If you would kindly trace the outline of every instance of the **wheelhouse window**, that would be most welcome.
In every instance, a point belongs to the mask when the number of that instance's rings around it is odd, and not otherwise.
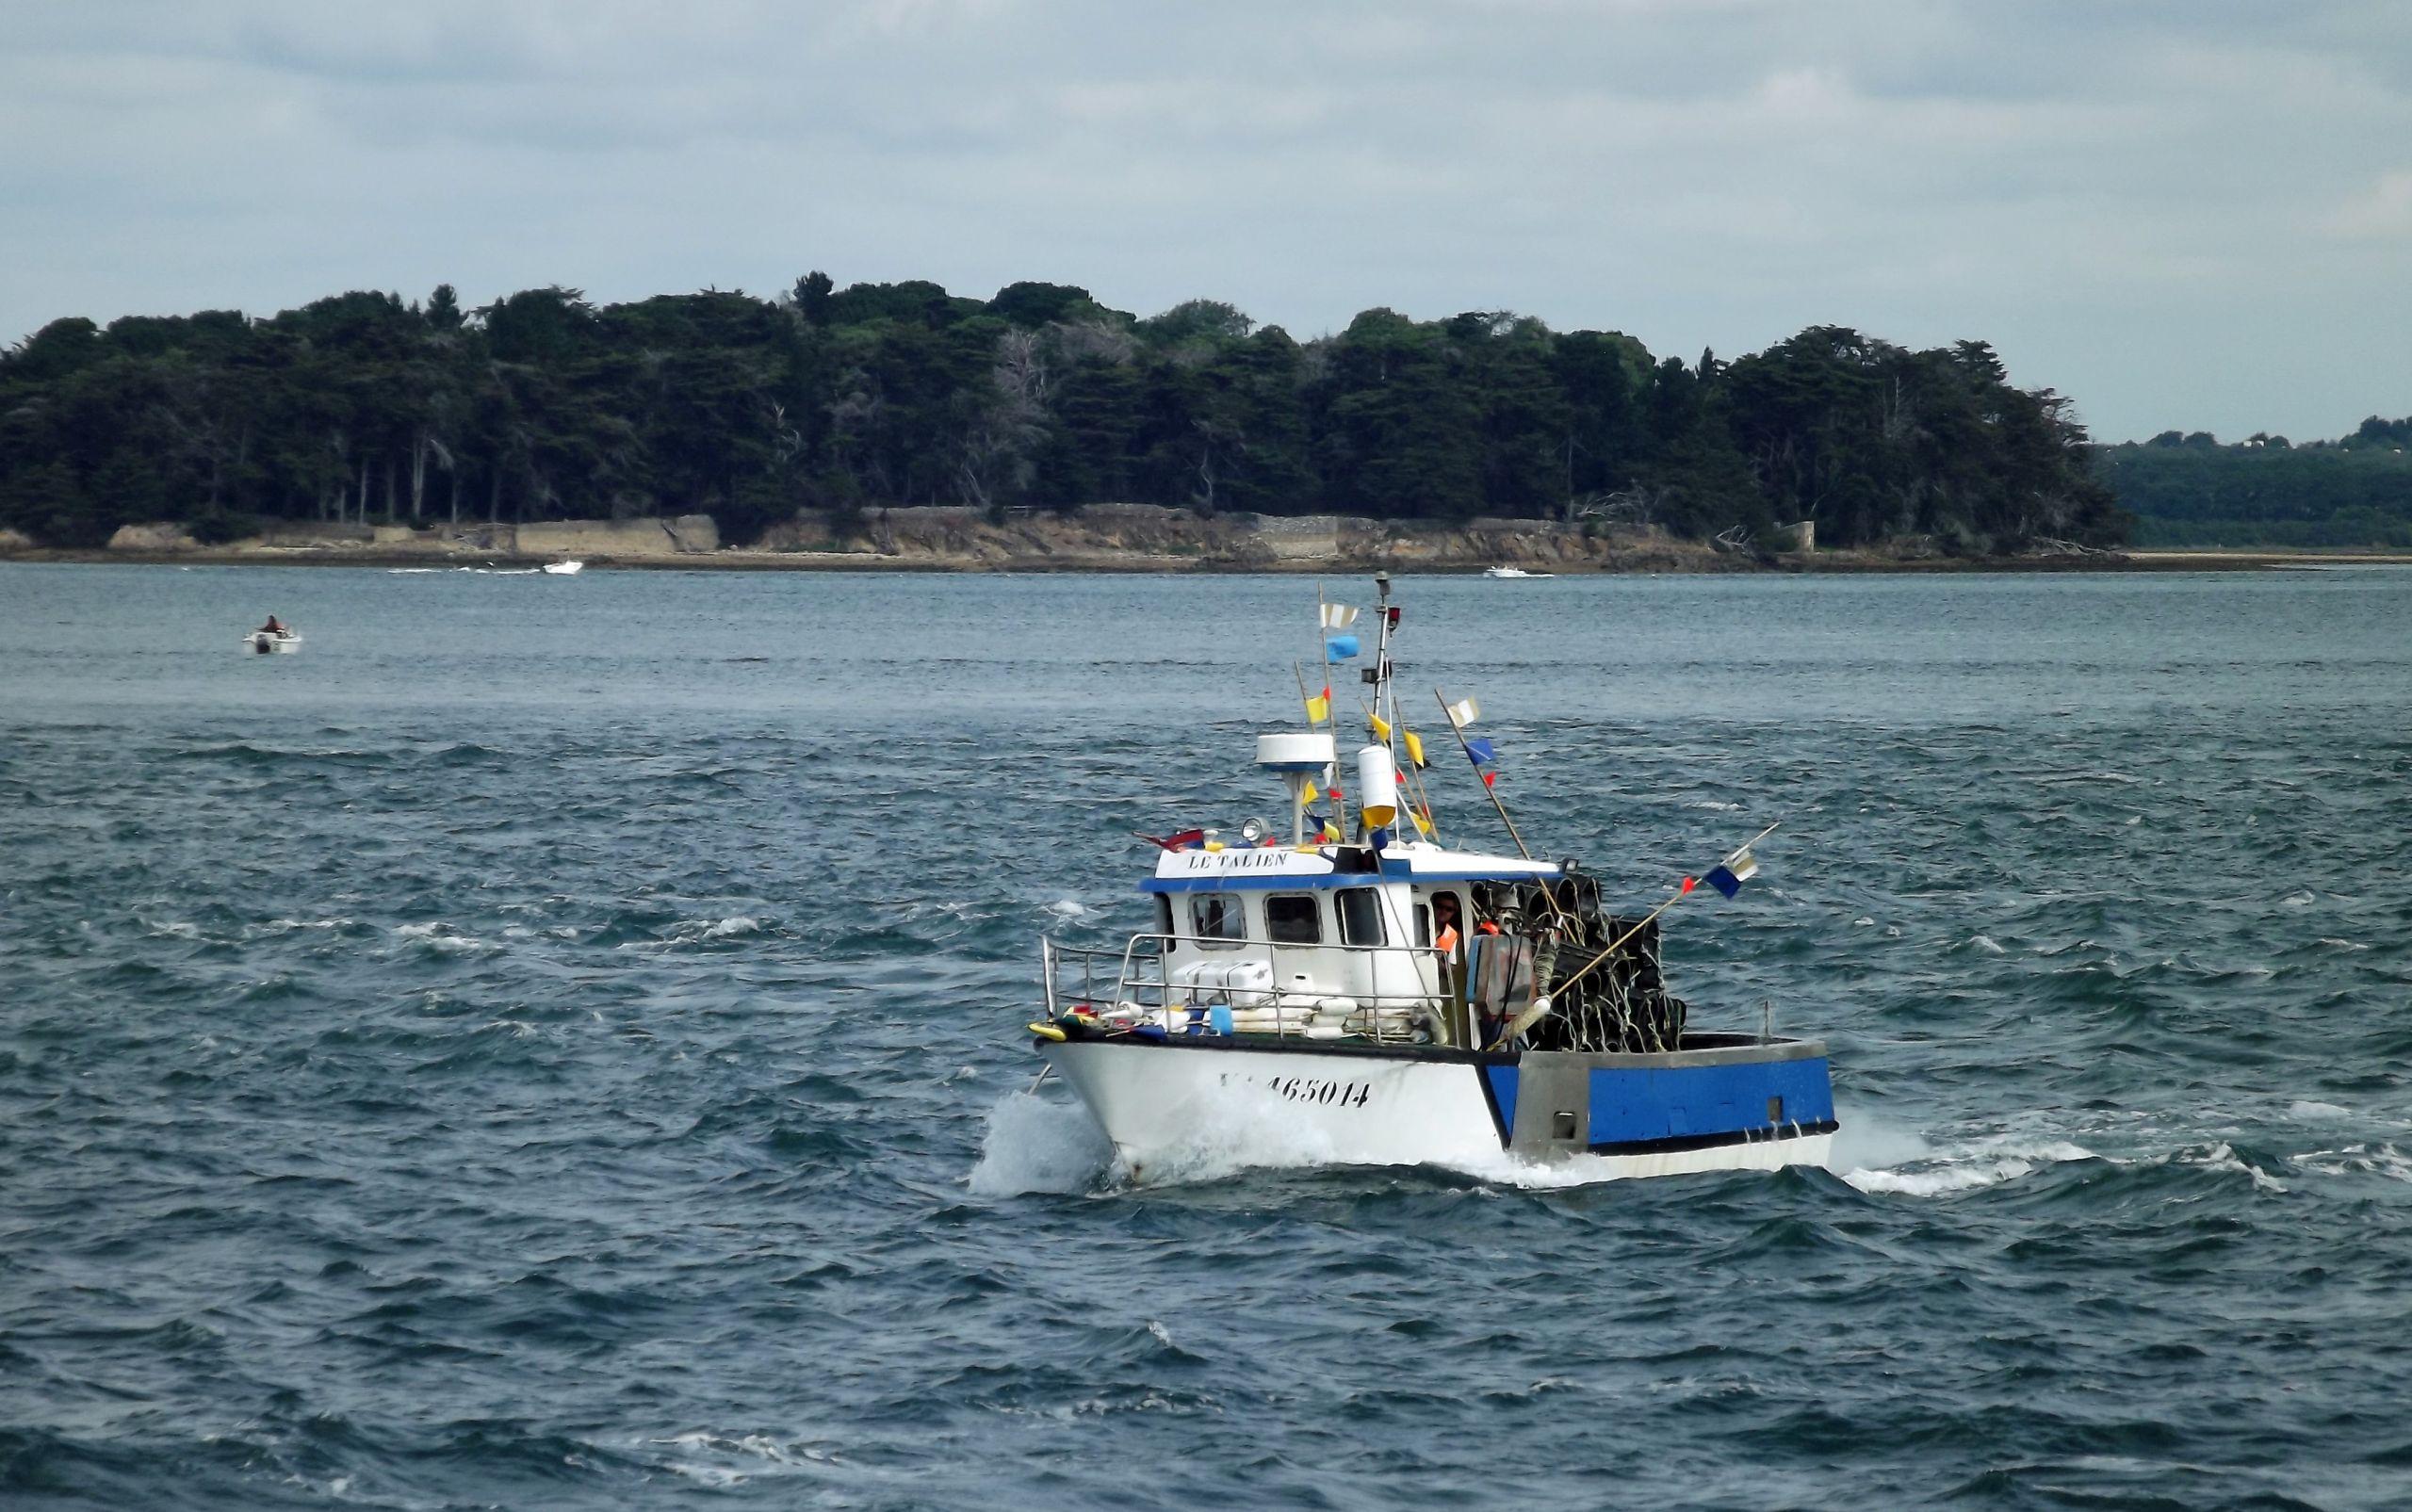
[[[1321,941],[1321,917],[1317,899],[1312,894],[1269,895],[1264,902],[1267,936],[1276,943],[1315,945]]]
[[[1351,946],[1380,946],[1387,943],[1377,889],[1367,887],[1344,889],[1335,894],[1342,941]]]
[[[1236,893],[1195,893],[1190,898],[1191,935],[1198,944],[1207,949],[1226,949],[1234,947],[1246,939],[1246,926],[1242,897]]]
[[[1161,936],[1170,937],[1174,933],[1175,927],[1172,902],[1168,895],[1158,893],[1155,900],[1157,919],[1156,932]]]

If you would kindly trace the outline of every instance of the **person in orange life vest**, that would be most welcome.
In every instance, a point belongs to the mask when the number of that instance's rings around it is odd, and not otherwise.
[[[1433,944],[1440,945],[1443,939],[1450,956],[1450,970],[1461,979],[1465,965],[1459,965],[1466,952],[1459,951],[1459,940],[1457,936],[1457,900],[1445,891],[1433,897]],[[1497,1016],[1484,1012],[1477,1028],[1481,1044],[1488,1044],[1500,1026]],[[1483,936],[1500,935],[1500,926],[1487,918],[1474,923],[1474,933]],[[1460,994],[1472,994],[1473,982],[1464,982]]]
[[[1433,902],[1434,945],[1442,953],[1444,964],[1455,966],[1461,941],[1459,930],[1459,904],[1456,896],[1450,893],[1441,893],[1435,896]]]

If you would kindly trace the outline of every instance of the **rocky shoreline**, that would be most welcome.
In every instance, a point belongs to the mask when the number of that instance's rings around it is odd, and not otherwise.
[[[0,530],[0,560],[201,565],[527,566],[575,559],[593,568],[783,571],[1057,572],[1222,573],[1398,571],[1471,574],[1499,564],[1549,574],[1624,573],[2252,570],[2327,561],[2371,561],[2406,559],[2295,552],[2106,552],[2076,549],[2005,557],[1948,556],[1927,542],[1901,543],[1882,550],[1815,550],[1804,529],[1777,553],[1678,539],[1655,528],[1478,518],[1462,523],[1386,521],[1346,516],[1210,515],[1152,506],[1100,505],[1068,512],[1011,511],[1002,520],[961,508],[896,509],[845,517],[805,512],[748,547],[725,547],[709,515],[414,528],[358,524],[285,524],[257,538],[206,545],[173,525],[127,525],[102,551],[48,549]]]

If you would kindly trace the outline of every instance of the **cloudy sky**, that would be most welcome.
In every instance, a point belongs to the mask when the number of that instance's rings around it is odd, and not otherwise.
[[[1890,0],[0,0],[0,343],[62,316],[277,309],[356,286],[420,296],[448,281],[471,303],[557,282],[606,301],[712,286],[774,293],[816,267],[843,283],[925,278],[982,298],[1020,278],[1074,284],[1143,315],[1192,297],[1218,298],[1306,338],[1379,304],[1420,317],[1506,307],[1562,328],[1622,329],[1661,353],[1739,355],[1817,323],[1848,324],[1906,346],[1989,338],[2022,384],[2061,389],[2108,440],[2176,428],[2330,437],[2370,414],[2412,415],[2412,6],[2400,1]]]

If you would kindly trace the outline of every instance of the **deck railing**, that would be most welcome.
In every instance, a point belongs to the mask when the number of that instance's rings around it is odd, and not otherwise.
[[[1144,933],[1131,936],[1121,951],[1063,946],[1042,935],[1042,962],[1048,1016],[1051,1020],[1076,1005],[1105,1018],[1154,1023],[1170,1032],[1203,1032],[1217,1005],[1230,1010],[1236,1028],[1277,1035],[1401,1041],[1422,1032],[1443,1043],[1463,1043],[1467,1037],[1462,1000],[1452,983],[1447,952],[1434,946],[1294,944],[1258,940],[1235,941],[1229,964],[1265,962],[1273,975],[1264,984],[1182,981],[1165,970],[1170,947],[1180,936]],[[1345,978],[1378,982],[1385,960],[1404,960],[1416,985],[1411,991],[1381,990],[1333,983],[1335,956],[1349,962]],[[1303,976],[1312,984],[1298,988],[1287,979]]]

